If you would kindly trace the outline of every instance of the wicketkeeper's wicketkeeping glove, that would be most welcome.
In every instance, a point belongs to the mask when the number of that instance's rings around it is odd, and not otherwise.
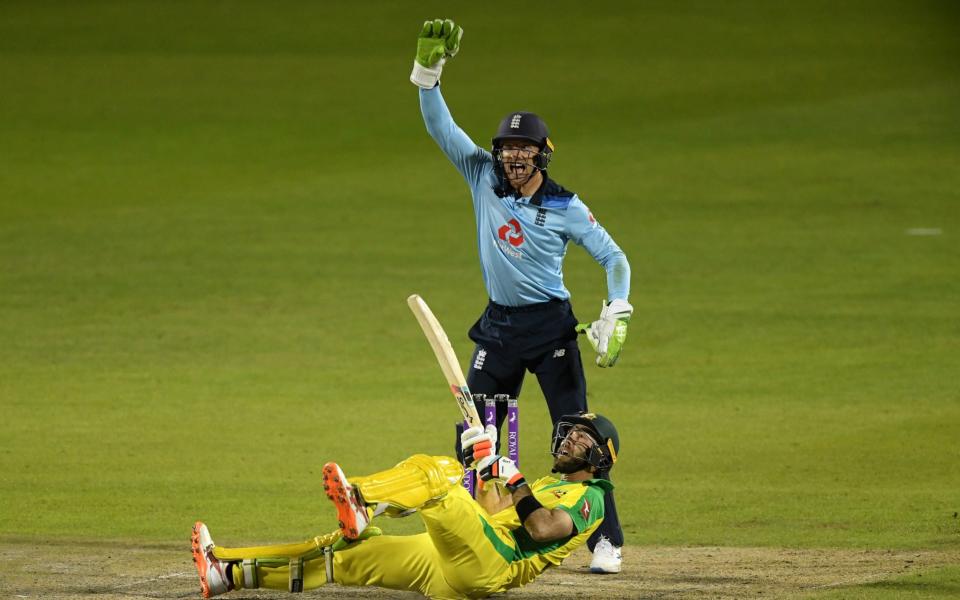
[[[486,428],[476,427],[472,427],[464,430],[460,437],[464,457],[468,458],[473,456],[469,466],[474,467],[480,460],[494,455],[497,441],[497,431],[495,426],[491,424],[486,426]]]
[[[514,461],[508,458],[497,455],[492,455],[478,462],[476,466],[476,470],[481,479],[486,482],[495,479],[501,481],[511,493],[520,487],[527,484],[523,476],[519,471]]]
[[[615,365],[618,359],[627,334],[627,327],[634,308],[626,300],[616,299],[608,303],[604,303],[599,320],[587,324],[579,324],[576,328],[578,332],[584,332],[591,345],[597,354],[596,364],[601,367],[611,367]]]
[[[451,58],[457,54],[463,33],[463,29],[450,20],[433,19],[425,22],[418,38],[417,51],[412,72],[410,78],[411,82],[422,88],[427,89],[433,88],[437,84],[444,64],[447,58]]]

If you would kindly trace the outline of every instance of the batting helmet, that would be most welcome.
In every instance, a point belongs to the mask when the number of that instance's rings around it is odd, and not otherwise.
[[[603,471],[609,470],[617,460],[619,449],[619,435],[613,423],[601,414],[581,412],[576,414],[566,415],[560,418],[556,425],[552,449],[552,454],[556,455],[562,442],[572,428],[577,425],[584,426],[596,443],[589,450],[584,460],[597,469]]]
[[[545,170],[551,159],[554,146],[549,137],[549,132],[546,124],[539,116],[533,113],[520,111],[509,114],[502,120],[495,135],[492,140],[494,156],[499,156],[499,151],[502,147],[504,142],[510,140],[521,140],[530,142],[537,146],[540,150],[535,162],[536,167],[541,170]]]

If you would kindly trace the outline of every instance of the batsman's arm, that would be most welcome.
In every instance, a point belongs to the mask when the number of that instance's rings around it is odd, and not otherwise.
[[[548,509],[540,504],[533,495],[532,491],[528,485],[524,485],[511,492],[511,498],[519,516],[522,524],[532,539],[538,542],[547,542],[565,538],[578,533],[573,520],[567,512],[561,509]]]
[[[578,531],[571,516],[561,509],[547,509],[535,498],[530,487],[512,459],[494,455],[477,462],[476,469],[482,481],[501,481],[509,492],[509,499],[514,506],[521,525],[536,542],[547,542],[575,535]]]
[[[494,515],[504,510],[513,506],[513,501],[511,495],[500,485],[491,484],[481,486],[476,493],[476,502],[490,515]]]

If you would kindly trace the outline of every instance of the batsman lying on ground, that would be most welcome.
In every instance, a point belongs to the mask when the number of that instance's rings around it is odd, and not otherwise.
[[[604,492],[613,485],[607,480],[593,478],[598,471],[612,467],[619,449],[619,437],[612,423],[600,414],[582,413],[563,417],[556,426],[552,443],[553,471],[562,477],[544,477],[528,485],[512,460],[495,454],[495,427],[466,429],[462,437],[464,451],[482,480],[488,483],[475,501],[460,484],[464,471],[458,459],[417,454],[384,471],[362,477],[347,477],[336,463],[327,463],[323,470],[323,488],[338,512],[340,530],[296,544],[242,548],[216,547],[205,525],[199,521],[193,527],[192,550],[204,598],[239,589],[266,588],[297,592],[333,583],[349,586],[373,586],[417,592],[434,599],[479,598],[527,584],[549,567],[558,565],[576,548],[583,544],[604,518]],[[384,535],[369,523],[378,515],[403,516],[418,512],[427,532],[402,536]]]

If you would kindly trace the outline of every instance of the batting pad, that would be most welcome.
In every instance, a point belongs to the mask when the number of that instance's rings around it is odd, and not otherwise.
[[[410,457],[390,469],[363,477],[350,477],[351,482],[358,487],[364,502],[370,505],[384,503],[401,510],[416,509],[431,501],[444,497],[452,486],[458,485],[464,476],[463,467],[458,460],[449,457],[418,454]]]

